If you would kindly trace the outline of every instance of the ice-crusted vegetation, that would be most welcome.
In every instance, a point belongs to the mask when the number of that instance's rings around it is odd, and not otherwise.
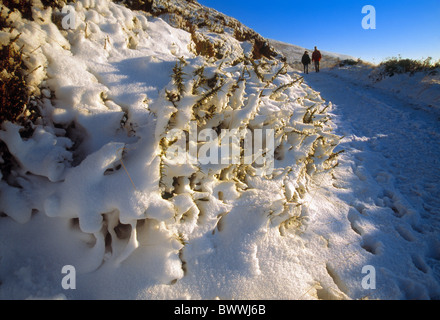
[[[208,8],[199,15],[184,14],[194,3],[176,15],[169,4],[159,15],[155,10],[135,11],[129,9],[146,9],[125,0],[124,5],[105,0],[81,0],[68,4],[75,9],[76,28],[64,30],[61,25],[63,1],[52,4],[31,0],[25,10],[2,3],[2,18],[8,25],[1,30],[1,44],[4,51],[15,45],[27,70],[21,83],[36,98],[23,102],[37,112],[24,124],[9,116],[1,124],[0,138],[3,144],[1,157],[0,210],[4,216],[24,225],[40,215],[65,221],[66,234],[79,241],[81,249],[74,263],[80,272],[87,273],[106,265],[118,266],[134,255],[138,258],[150,250],[143,263],[147,268],[152,265],[151,277],[164,284],[174,284],[188,272],[187,260],[212,251],[212,242],[227,249],[230,241],[242,242],[238,253],[240,268],[258,275],[257,247],[260,235],[276,229],[278,236],[305,231],[310,215],[305,204],[310,194],[310,186],[316,174],[327,172],[337,165],[338,152],[333,152],[340,138],[332,133],[332,124],[327,112],[331,107],[297,75],[288,72],[284,61],[261,37],[232,19],[226,20],[219,15],[211,21],[212,13]],[[219,161],[204,162],[190,157],[185,162],[175,162],[172,151],[178,146],[194,150],[218,150]],[[274,151],[271,155],[265,141],[261,150],[245,141],[243,136],[222,137],[222,130],[253,135],[257,131],[274,133]],[[161,18],[174,22],[181,16],[195,16],[197,20],[186,20],[187,31],[175,28]],[[223,143],[239,150],[238,160],[220,153]],[[201,134],[207,130],[219,134],[209,139]],[[270,164],[271,170],[262,170],[261,163]],[[214,28],[217,20],[222,22],[221,31]],[[184,133],[173,137],[169,132]]]
[[[358,80],[367,79],[372,69],[340,55],[324,54],[330,65],[342,60],[342,66],[303,76],[289,67],[303,49],[271,41],[287,58],[278,53],[268,41],[234,19],[189,0],[155,0],[5,1],[1,1],[0,53],[2,57],[2,115],[0,135],[0,299],[49,298],[104,299],[439,299],[438,183],[438,119],[390,95],[396,89],[408,92],[420,76],[417,72],[406,85],[401,74],[379,81],[395,89],[382,92]],[[65,267],[76,270],[76,290],[69,290],[62,286]],[[439,94],[432,83],[417,95],[434,106]],[[75,26],[65,29],[66,7],[75,13]],[[364,270],[373,270],[376,278],[368,278],[377,289],[366,286]],[[321,95],[334,101],[334,106],[308,85],[323,91]]]
[[[18,164],[10,181],[2,181],[2,212],[23,224],[31,218],[31,212],[36,210],[49,216],[77,220],[82,232],[89,234],[98,267],[102,260],[114,258],[120,262],[139,246],[139,239],[148,228],[158,227],[167,239],[181,239],[170,251],[178,254],[185,243],[208,232],[220,230],[229,212],[248,198],[264,199],[254,218],[284,230],[291,218],[308,214],[301,207],[302,199],[308,190],[308,182],[316,171],[326,170],[335,165],[334,149],[339,139],[333,135],[325,112],[328,106],[317,93],[302,83],[302,79],[289,77],[284,63],[278,60],[254,59],[252,46],[236,41],[231,54],[219,59],[196,57],[190,50],[194,43],[186,32],[173,29],[163,22],[106,1],[79,1],[74,4],[78,17],[78,29],[70,31],[60,30],[51,20],[52,8],[33,8],[34,22],[21,19],[18,12],[10,13],[17,16],[11,38],[20,33],[19,39],[14,39],[29,57],[32,70],[42,65],[29,82],[44,90],[40,105],[42,115],[32,126],[33,134],[28,139],[20,136],[21,125],[8,121],[3,124],[0,136]],[[273,129],[275,133],[275,156],[273,173],[259,177],[253,164],[176,164],[166,157],[167,148],[176,141],[167,140],[167,133],[172,129],[179,129],[189,134],[182,138],[189,140],[190,121],[195,121],[197,132],[210,127],[218,132],[223,129]],[[121,83],[110,81],[101,68],[113,71],[115,75],[124,72],[123,68],[143,70],[135,76],[142,82],[156,84],[154,90],[121,76]],[[120,97],[116,91],[124,84],[135,92],[128,92],[122,88]],[[263,195],[272,189],[270,200]],[[180,42],[165,34],[172,32]],[[198,140],[196,149],[206,143]],[[162,43],[157,49],[159,38]]]

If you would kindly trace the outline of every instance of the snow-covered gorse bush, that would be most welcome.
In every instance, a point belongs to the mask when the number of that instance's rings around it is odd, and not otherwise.
[[[0,211],[20,223],[27,223],[34,213],[65,219],[84,241],[83,270],[91,271],[105,262],[119,264],[142,247],[153,246],[163,254],[155,256],[166,260],[166,267],[158,277],[163,283],[171,283],[185,275],[186,246],[202,238],[223,237],[251,228],[263,232],[268,228],[279,228],[280,235],[306,227],[309,216],[305,203],[308,199],[310,183],[317,173],[328,171],[337,164],[337,153],[332,152],[340,140],[332,132],[328,104],[297,75],[288,73],[285,62],[269,50],[259,38],[253,38],[248,30],[241,39],[230,23],[220,34],[197,27],[197,32],[213,45],[213,54],[200,54],[193,36],[141,11],[134,11],[106,0],[83,0],[73,3],[78,21],[75,30],[63,30],[51,20],[61,8],[34,4],[31,22],[16,11],[11,38],[21,34],[16,42],[28,56],[29,70],[41,66],[28,81],[38,87],[43,96],[39,104],[40,115],[32,124],[32,137],[20,136],[21,125],[8,121],[2,124],[0,137],[14,159],[1,159],[16,163],[7,178],[0,182]],[[248,133],[273,132],[273,155],[265,149],[269,142],[263,140],[261,151],[241,137],[226,142],[240,150],[239,161],[202,162],[188,155],[188,161],[176,162],[171,155],[177,146],[198,151],[220,149],[222,130]],[[181,2],[173,2],[174,7],[181,6],[181,15],[192,15]],[[199,134],[207,129],[218,134],[208,139]],[[261,170],[261,164],[269,162],[272,170]],[[254,158],[245,162],[246,154]],[[172,137],[171,131],[182,133]]]

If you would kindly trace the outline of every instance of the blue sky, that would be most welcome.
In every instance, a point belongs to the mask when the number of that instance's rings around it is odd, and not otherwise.
[[[312,49],[315,45],[322,50],[346,54],[368,61],[378,63],[387,58],[400,55],[404,58],[420,59],[430,57],[436,60],[440,60],[440,0],[310,0],[212,0],[197,0],[201,4],[215,9],[240,21],[265,37],[287,42]],[[376,10],[376,30],[363,30],[362,21],[365,15],[361,9],[366,5],[373,5]]]

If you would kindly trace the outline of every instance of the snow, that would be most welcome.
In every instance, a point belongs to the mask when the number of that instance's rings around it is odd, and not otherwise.
[[[332,194],[336,201],[345,203],[350,227],[357,235],[357,242],[367,253],[368,263],[374,266],[381,266],[377,275],[384,283],[381,289],[384,298],[411,299],[423,299],[438,298],[439,268],[438,251],[440,226],[438,222],[440,188],[438,182],[440,178],[439,153],[439,120],[437,110],[421,108],[423,101],[418,105],[414,105],[392,91],[385,92],[380,88],[368,86],[354,78],[340,77],[337,71],[329,70],[324,72],[308,74],[305,81],[322,93],[323,97],[332,101],[335,105],[333,119],[337,126],[337,132],[345,137],[338,146],[346,151],[341,157],[341,165],[335,169]]]
[[[436,70],[416,72],[413,74],[410,73],[396,74],[391,77],[383,75],[381,67],[373,67],[367,64],[361,64],[354,66],[340,68],[336,67],[330,71],[334,76],[375,88],[383,92],[393,92],[394,95],[399,96],[402,100],[406,100],[419,108],[430,110],[435,109],[435,113],[438,113],[440,109],[440,70],[437,68]]]
[[[440,297],[439,207],[439,128],[434,109],[417,108],[392,93],[366,84],[354,76],[333,70],[305,75],[286,71],[286,66],[278,60],[251,60],[252,44],[235,40],[228,34],[201,33],[208,38],[229,44],[220,50],[230,53],[220,60],[195,55],[190,33],[172,27],[166,21],[107,1],[80,0],[73,4],[77,14],[77,30],[59,30],[50,19],[52,9],[33,9],[40,19],[32,22],[16,17],[14,27],[22,34],[17,43],[33,53],[27,61],[30,71],[41,65],[29,83],[42,93],[42,117],[34,124],[32,137],[22,137],[19,125],[4,122],[0,135],[15,161],[10,173],[0,181],[0,299],[419,299],[431,299]],[[274,157],[264,156],[247,141],[242,148],[238,139],[227,142],[242,151],[250,162],[235,164],[229,154],[227,163],[195,159],[204,150],[221,155],[222,129],[236,130],[241,136],[261,134],[267,149],[270,141],[262,131],[274,130]],[[76,267],[76,290],[62,289],[62,269],[65,265]],[[373,265],[377,273],[377,289],[362,288],[363,266]],[[181,147],[190,149],[183,162],[174,157]]]

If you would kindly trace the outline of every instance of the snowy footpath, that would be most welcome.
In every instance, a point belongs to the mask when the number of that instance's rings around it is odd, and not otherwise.
[[[319,191],[328,190],[331,194],[331,202],[342,205],[342,210],[350,224],[352,231],[357,234],[355,245],[362,247],[360,251],[350,250],[347,243],[347,260],[338,262],[340,265],[349,263],[350,255],[363,255],[366,264],[373,266],[376,271],[376,288],[371,295],[386,299],[439,299],[440,279],[440,114],[434,110],[430,110],[407,102],[403,98],[346,78],[339,77],[336,72],[327,70],[319,73],[312,72],[305,76],[306,83],[319,92],[323,98],[333,103],[332,120],[337,126],[336,133],[345,137],[338,146],[345,151],[341,156],[339,167],[333,172],[331,187],[325,186]],[[343,292],[344,276],[340,275],[340,279]],[[336,233],[346,233],[335,228]]]

